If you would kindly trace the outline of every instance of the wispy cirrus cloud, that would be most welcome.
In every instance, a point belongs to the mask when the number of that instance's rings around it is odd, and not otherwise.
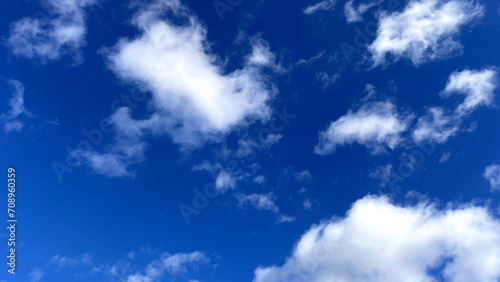
[[[123,277],[124,281],[131,282],[144,282],[163,281],[169,276],[171,280],[178,275],[187,273],[189,267],[195,266],[201,264],[206,264],[210,262],[210,259],[200,252],[196,251],[191,253],[175,253],[177,254],[164,253],[158,258],[149,263],[147,267],[142,271],[133,274],[129,274]]]
[[[52,256],[50,260],[49,259],[49,264],[51,264],[55,265],[60,268],[68,267],[72,268],[73,267],[90,266],[94,265],[92,256],[89,252],[84,254],[76,257],[66,257],[59,254]]]
[[[356,6],[354,3],[354,0],[348,0],[344,5],[344,13],[346,17],[346,19],[348,23],[352,23],[362,21],[363,17],[363,14],[373,7],[378,5],[384,1],[380,1],[367,3],[362,3]]]
[[[10,110],[5,113],[0,114],[0,121],[2,124],[5,134],[12,132],[19,132],[23,130],[24,124],[18,117],[22,115],[30,117],[32,116],[31,112],[27,110],[24,106],[24,93],[25,89],[22,83],[16,80],[10,80],[8,81],[13,90],[14,90],[12,98],[9,101]]]
[[[493,164],[485,168],[483,175],[484,178],[489,181],[491,189],[491,192],[498,190],[500,191],[500,165],[496,164]]]
[[[275,223],[289,223],[295,221],[296,217],[286,215],[280,212],[279,207],[275,204],[276,197],[273,192],[265,193],[257,193],[247,194],[243,192],[240,192],[235,194],[236,199],[238,200],[238,206],[241,208],[246,208],[251,207],[257,210],[265,210],[270,211],[274,213],[278,216]]]
[[[35,267],[30,273],[29,275],[31,279],[30,281],[32,282],[36,282],[41,281],[44,276],[45,276],[45,272],[39,267]]]
[[[26,17],[14,22],[11,26],[10,32],[7,43],[13,54],[31,59],[38,59],[43,62],[59,59],[62,55],[67,54],[72,55],[77,63],[82,62],[81,49],[85,44],[86,28],[86,8],[97,3],[97,0],[46,0],[42,2],[48,13],[41,17]]]
[[[308,15],[311,15],[319,11],[323,11],[334,10],[337,0],[324,0],[324,1],[314,4],[305,8],[303,12]]]

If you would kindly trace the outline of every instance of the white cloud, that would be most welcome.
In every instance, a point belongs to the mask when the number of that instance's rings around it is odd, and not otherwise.
[[[325,0],[319,3],[306,7],[303,12],[308,15],[311,15],[319,11],[324,11],[333,10],[337,1],[338,0]]]
[[[261,142],[263,147],[266,149],[268,149],[274,145],[279,143],[283,136],[280,134],[270,134]]]
[[[316,79],[320,81],[322,83],[323,89],[326,89],[332,85],[341,77],[339,72],[332,75],[328,74],[325,72],[320,72],[316,74]]]
[[[460,94],[465,96],[465,99],[463,103],[459,105],[455,111],[460,117],[471,113],[480,106],[491,106],[494,101],[494,91],[497,86],[497,73],[495,69],[489,68],[481,70],[464,70],[459,72],[457,71],[453,72],[450,76],[447,84],[441,95],[445,97],[449,97],[453,94]]]
[[[236,185],[236,180],[232,175],[227,172],[223,170],[218,174],[218,175],[215,181],[216,188],[223,193],[230,189],[235,189]]]
[[[96,173],[112,177],[134,177],[136,172],[128,168],[132,165],[144,161],[144,153],[146,149],[146,144],[141,140],[141,136],[147,132],[154,131],[154,123],[158,120],[154,117],[147,120],[135,120],[130,117],[130,108],[120,108],[109,119],[110,124],[114,126],[116,130],[116,135],[114,139],[114,143],[105,150],[105,152],[101,153],[88,149],[77,149],[71,153],[74,158],[89,165]]]
[[[180,144],[182,150],[194,149],[210,141],[219,142],[234,129],[241,129],[258,120],[263,121],[269,120],[271,112],[268,103],[275,94],[275,88],[262,73],[262,66],[274,63],[274,56],[269,51],[267,43],[261,39],[253,39],[252,44],[254,53],[245,59],[243,68],[228,72],[221,61],[209,48],[210,44],[206,38],[206,29],[190,11],[177,0],[159,0],[150,4],[139,4],[140,8],[131,21],[141,33],[132,39],[120,39],[114,47],[103,50],[111,70],[124,81],[152,93],[151,107],[154,111],[149,117],[139,120],[133,118],[130,108],[120,108],[110,117],[116,128],[115,142],[102,153],[90,150],[79,150],[74,152],[86,163],[97,172],[111,177],[134,176],[134,172],[129,166],[143,162],[147,144],[145,140],[147,136],[157,137],[168,134],[174,143]],[[268,147],[278,142],[282,135],[271,135],[258,146]],[[219,187],[224,190],[235,186],[227,177],[221,177]],[[164,18],[166,13],[184,21],[183,25],[175,24]]]
[[[300,172],[294,171],[293,173],[295,180],[299,182],[305,182],[312,180],[312,174],[307,170],[303,170],[305,171],[298,171]]]
[[[354,0],[350,0],[345,3],[344,7],[344,11],[346,18],[347,22],[350,23],[362,21],[362,15],[368,11],[371,8],[381,3],[381,1],[365,4],[367,3],[363,3],[357,6],[353,5]]]
[[[253,179],[253,181],[254,183],[259,184],[264,184],[267,180],[265,176],[263,175],[259,175],[257,176]]]
[[[486,168],[482,176],[490,182],[491,192],[495,191],[496,190],[500,191],[500,165],[494,164],[493,164],[487,167]]]
[[[303,206],[306,211],[312,211],[312,204],[309,198],[305,199],[303,202]]]
[[[428,61],[445,58],[461,52],[462,46],[456,38],[459,34],[462,26],[482,16],[485,8],[471,0],[411,0],[402,12],[390,13],[382,13],[379,18],[377,37],[368,48],[372,56],[374,66],[385,63],[387,54],[391,54],[395,60],[402,58],[409,58],[415,65],[419,65]]]
[[[234,153],[235,157],[240,158],[245,158],[254,154],[258,151],[263,150],[268,150],[272,147],[280,142],[283,136],[280,134],[269,134],[266,136],[258,136],[258,138],[251,138],[245,137],[238,140],[238,148]]]
[[[380,181],[380,186],[383,187],[387,186],[391,178],[393,168],[394,167],[390,164],[384,166],[380,166],[374,170],[369,173],[369,177],[373,179],[376,179]]]
[[[263,47],[262,41],[258,41],[260,45],[254,48],[254,53],[241,69],[230,72],[224,70],[220,61],[209,49],[209,44],[206,39],[206,28],[177,1],[171,0],[159,0],[153,4],[146,6],[136,14],[133,21],[142,34],[132,39],[122,39],[113,47],[105,51],[109,67],[124,81],[134,84],[153,94],[153,103],[158,120],[156,126],[163,131],[169,133],[174,142],[188,146],[197,146],[210,139],[217,139],[237,127],[243,127],[256,120],[269,120],[270,110],[267,104],[274,94],[273,90],[261,73],[260,66],[269,63],[270,52]],[[186,25],[177,25],[167,20],[160,19],[162,14],[170,10],[177,16],[186,20]]]
[[[445,152],[447,153],[444,153],[441,157],[439,161],[440,164],[442,164],[448,161],[450,158],[452,154],[449,152]]]
[[[26,57],[31,59],[38,58],[42,61],[59,59],[62,55],[67,53],[72,54],[77,62],[81,62],[80,48],[85,45],[86,28],[85,21],[85,8],[96,3],[96,0],[46,0],[41,3],[46,6],[47,10],[51,15],[46,15],[42,18],[34,18],[26,17],[12,24],[9,37],[7,43],[14,55]]]
[[[283,214],[280,214],[278,218],[277,223],[290,223],[295,221],[296,219],[296,218],[292,216],[288,216]]]
[[[336,151],[338,147],[344,146],[347,144],[358,143],[372,149],[373,154],[383,151],[385,146],[393,149],[401,142],[401,133],[407,129],[411,117],[398,114],[396,107],[389,101],[383,102],[369,102],[363,105],[359,110],[355,111],[350,110],[347,114],[341,117],[336,121],[332,122],[326,130],[319,133],[319,143],[315,146],[314,151],[316,154],[325,155],[330,154]]]
[[[469,205],[454,209],[440,210],[430,203],[422,202],[414,206],[398,206],[391,203],[387,197],[367,196],[354,204],[343,220],[334,219],[314,225],[302,236],[283,266],[258,267],[255,271],[254,282],[295,281],[323,282],[330,281],[382,281],[386,282],[417,281],[432,281],[439,280],[441,275],[448,281],[497,281],[500,277],[500,222],[492,217],[486,208]]]
[[[135,260],[136,253],[133,251],[129,252],[126,256],[128,258],[132,260]]]
[[[246,195],[248,194],[240,193],[234,195],[238,199],[240,207],[247,207],[245,206],[250,205],[257,210],[267,210],[278,213],[279,209],[274,202],[274,197],[272,192],[267,194],[255,194],[257,193]]]
[[[93,261],[92,256],[88,253],[86,253],[73,258],[69,257],[64,257],[58,254],[53,256],[49,261],[49,264],[54,264],[60,268],[69,267],[93,266]]]
[[[416,128],[413,132],[413,138],[416,143],[428,140],[439,143],[444,143],[458,132],[464,119],[473,112],[480,106],[492,106],[494,101],[494,92],[497,86],[497,71],[491,68],[487,68],[482,70],[465,70],[458,72],[456,71],[451,74],[445,89],[441,92],[441,96],[447,98],[454,94],[459,94],[465,96],[464,102],[457,106],[453,112],[448,112],[442,108],[436,107],[432,107],[428,109],[427,114],[419,119]]]
[[[31,279],[30,281],[32,282],[36,282],[41,281],[41,280],[45,275],[41,268],[37,267],[35,267],[29,275]]]
[[[239,208],[246,208],[250,206],[257,210],[265,210],[273,212],[277,214],[276,223],[288,223],[293,222],[297,219],[295,217],[286,215],[281,213],[279,207],[275,203],[275,197],[272,192],[265,194],[259,194],[255,193],[251,194],[246,194],[242,192],[235,194],[235,196],[238,201]]]
[[[425,140],[428,140],[439,143],[445,143],[451,137],[455,135],[458,131],[460,127],[461,121],[451,114],[445,113],[444,109],[437,107],[433,107],[428,109],[427,114],[419,118],[416,128],[412,134],[415,142],[419,143]]]
[[[153,261],[144,269],[146,270],[134,274],[128,275],[124,281],[131,282],[145,282],[164,281],[163,277],[167,274],[172,276],[188,272],[187,266],[203,263],[208,263],[209,259],[202,253],[198,252],[193,252],[191,253],[179,253],[175,254],[163,253],[160,258]]]
[[[264,40],[260,38],[253,38],[251,41],[252,49],[252,53],[248,56],[247,60],[249,64],[252,64],[258,66],[264,66],[273,68],[276,70],[280,70],[280,67],[276,65],[275,59],[276,61],[275,55],[271,52],[269,44]]]
[[[25,115],[31,118],[32,114],[24,107],[24,92],[25,88],[19,81],[15,80],[9,80],[9,84],[10,84],[14,91],[12,98],[9,101],[10,110],[7,112],[0,115],[0,122],[2,123],[4,132],[7,134],[14,131],[20,132],[25,124],[17,118],[21,115]]]

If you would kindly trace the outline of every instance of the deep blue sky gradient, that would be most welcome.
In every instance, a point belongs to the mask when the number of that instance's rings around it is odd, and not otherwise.
[[[350,64],[342,57],[295,67],[284,74],[272,76],[280,92],[271,103],[278,110],[285,108],[296,117],[284,128],[282,141],[269,151],[258,151],[255,161],[261,165],[259,172],[267,177],[267,184],[238,186],[238,190],[256,193],[274,191],[280,211],[297,219],[292,223],[276,224],[276,215],[270,212],[239,208],[232,192],[218,196],[198,216],[192,216],[190,224],[185,223],[178,209],[180,203],[190,204],[193,197],[192,189],[214,181],[205,171],[193,171],[193,166],[214,158],[214,151],[221,144],[209,144],[191,153],[184,153],[167,138],[150,139],[145,163],[136,167],[136,178],[111,179],[94,173],[87,167],[78,167],[59,182],[51,166],[54,161],[65,162],[67,145],[73,147],[84,138],[81,131],[97,128],[101,120],[111,115],[111,103],[122,95],[140,91],[118,80],[107,67],[100,48],[113,46],[121,37],[133,38],[139,32],[127,23],[134,11],[124,1],[104,1],[89,12],[87,44],[82,50],[84,62],[74,67],[71,56],[64,56],[60,61],[43,63],[13,56],[7,47],[0,46],[0,113],[8,110],[7,102],[11,94],[7,79],[19,79],[25,86],[25,107],[36,116],[25,120],[27,125],[23,132],[0,135],[2,170],[12,165],[17,169],[18,227],[18,274],[14,280],[1,270],[0,277],[8,281],[29,281],[28,275],[35,266],[46,270],[47,281],[103,281],[109,281],[104,274],[89,274],[89,268],[61,269],[47,263],[57,253],[71,258],[89,252],[98,265],[112,265],[132,250],[138,253],[138,265],[144,266],[156,257],[140,252],[141,246],[172,253],[202,251],[219,265],[215,268],[207,264],[189,277],[207,281],[251,281],[256,267],[283,263],[297,240],[313,224],[333,216],[343,216],[353,202],[368,194],[391,193],[397,202],[405,201],[404,196],[408,191],[415,190],[443,203],[491,200],[490,205],[494,208],[500,204],[498,193],[490,194],[489,184],[482,176],[485,167],[500,159],[499,107],[481,108],[464,123],[478,122],[474,133],[462,132],[443,145],[437,145],[434,153],[426,157],[424,164],[401,184],[397,191],[381,187],[367,175],[377,166],[388,164],[399,165],[398,156],[415,148],[408,145],[386,154],[374,156],[362,145],[347,146],[328,156],[315,155],[312,150],[318,141],[318,132],[343,115],[365,95],[363,91],[366,83],[375,85],[379,94],[393,98],[398,108],[410,109],[419,117],[428,106],[455,105],[461,97],[441,98],[438,94],[445,86],[451,72],[467,68],[474,69],[500,65],[500,16],[497,12],[498,2],[485,0],[486,12],[479,24],[462,28],[460,39],[464,47],[462,55],[415,67],[406,60],[370,70],[356,68],[361,59],[354,54]],[[210,1],[183,1],[208,28],[208,37],[214,53],[229,59],[228,72],[243,65],[242,56],[251,50],[247,43],[234,43],[241,30],[250,36],[261,34],[287,68],[300,59],[308,59],[323,51],[329,56],[341,55],[339,46],[343,41],[353,45],[356,27],[363,29],[374,16],[367,15],[365,22],[347,25],[340,4],[335,11],[306,16],[302,11],[310,3],[306,1],[245,1],[221,22]],[[40,11],[37,1],[2,1],[0,12],[0,37],[5,40],[12,22]],[[282,175],[287,168],[297,171],[309,170],[313,177],[311,181],[300,182]],[[340,78],[325,90],[315,76],[320,70],[332,75],[340,71]],[[317,199],[321,203],[310,212],[303,209],[302,202],[305,198]],[[147,103],[143,101],[135,110],[134,117],[146,117]],[[256,123],[249,128],[250,136],[266,125]],[[0,254],[6,254],[5,238],[0,236]],[[439,163],[440,156],[449,152],[453,156],[443,164]],[[108,133],[99,148],[104,148],[114,136]],[[44,125],[44,121],[58,119],[59,126]],[[237,137],[234,133],[227,138],[228,145],[234,144]],[[7,193],[0,193],[0,203],[6,203]],[[304,195],[297,194],[301,187],[309,189]],[[2,227],[0,234],[8,234]]]

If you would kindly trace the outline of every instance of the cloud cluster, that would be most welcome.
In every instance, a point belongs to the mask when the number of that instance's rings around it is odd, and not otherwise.
[[[334,219],[314,225],[302,236],[294,248],[291,255],[282,266],[258,267],[255,271],[254,282],[303,281],[319,282],[334,281],[382,281],[386,282],[417,281],[434,281],[442,277],[448,281],[497,281],[500,277],[500,221],[492,217],[487,209],[471,205],[443,210],[428,202],[421,202],[414,206],[399,206],[392,203],[387,197],[367,196],[354,204],[344,219]]]
[[[492,106],[494,101],[494,92],[497,86],[497,70],[493,68],[486,68],[482,70],[470,70],[456,71],[451,74],[445,88],[441,93],[442,97],[447,98],[454,94],[464,96],[464,101],[455,108],[452,112],[440,107],[432,107],[427,110],[427,114],[420,118],[412,134],[415,142],[430,141],[440,143],[444,143],[458,132],[464,119],[475,111],[479,106]]]
[[[197,19],[187,13],[184,7],[172,0],[163,0],[146,7],[137,14],[133,21],[141,32],[140,36],[133,39],[122,39],[112,48],[105,51],[109,66],[118,77],[129,83],[137,85],[144,90],[152,93],[156,116],[160,116],[158,121],[163,130],[169,133],[175,143],[197,145],[204,140],[224,134],[235,128],[256,120],[267,120],[270,116],[270,110],[267,104],[273,94],[258,66],[269,64],[273,56],[260,41],[256,43],[252,55],[242,68],[229,73],[224,70],[215,55],[211,54],[206,37],[206,29]],[[162,14],[170,11],[188,22],[183,25],[177,25],[167,20],[160,19]]]
[[[461,27],[484,15],[484,7],[471,0],[411,0],[402,12],[388,13],[382,13],[379,18],[377,37],[368,47],[369,52],[371,53],[374,65],[385,64],[388,53],[396,60],[403,58],[410,59],[414,65],[419,65],[428,61],[445,58],[461,52],[462,46],[456,38],[459,34]]]
[[[276,91],[273,85],[263,73],[263,68],[273,68],[275,58],[265,41],[256,39],[251,42],[254,51],[242,62],[242,67],[233,71],[226,70],[220,59],[211,52],[206,29],[190,11],[177,0],[159,0],[149,4],[143,4],[131,21],[140,32],[135,38],[121,38],[115,46],[102,50],[109,67],[123,82],[136,86],[141,90],[152,94],[151,104],[153,111],[148,118],[140,120],[134,119],[128,107],[120,109],[111,117],[117,129],[116,143],[107,151],[102,153],[93,151],[80,151],[76,153],[85,158],[87,163],[99,173],[114,177],[132,175],[129,166],[142,161],[147,144],[144,140],[145,136],[157,136],[168,135],[174,143],[181,145],[182,149],[191,149],[196,148],[210,141],[218,142],[233,130],[244,128],[257,121],[267,122],[271,115],[269,103]],[[221,179],[220,184],[226,187],[228,182]]]
[[[67,257],[60,255],[55,255],[49,260],[48,265],[53,265],[57,267],[55,271],[59,271],[64,268],[71,269],[78,269],[78,275],[89,278],[96,279],[96,275],[102,275],[102,279],[115,281],[138,282],[144,282],[167,281],[173,281],[180,277],[185,278],[193,269],[195,270],[200,266],[210,264],[210,259],[206,255],[198,251],[187,253],[161,253],[153,249],[141,247],[139,254],[133,251],[128,253],[125,259],[121,259],[110,265],[103,265],[94,262],[93,256],[87,253],[73,257]],[[46,275],[50,277],[51,273],[46,273],[39,268],[35,268],[30,275],[33,281],[38,281]],[[154,259],[144,266],[141,262],[144,255],[150,256],[155,255]],[[140,255],[141,261],[135,258]]]
[[[454,95],[464,96],[464,100],[453,111],[440,107],[431,107],[427,109],[427,113],[419,118],[415,126],[410,126],[414,115],[398,113],[396,106],[390,101],[375,102],[371,101],[375,93],[372,86],[366,88],[368,95],[362,100],[364,104],[356,111],[350,110],[347,114],[332,122],[326,130],[319,132],[319,141],[313,150],[316,154],[327,155],[335,152],[339,147],[355,143],[361,144],[371,149],[373,153],[384,152],[384,148],[394,149],[404,140],[403,133],[410,130],[413,141],[418,144],[425,142],[445,143],[451,137],[461,130],[462,123],[466,118],[481,106],[492,106],[494,102],[494,92],[498,86],[497,79],[498,73],[496,68],[485,68],[481,70],[470,70],[456,71],[451,74],[445,88],[440,94],[444,99]]]
[[[25,17],[15,22],[11,25],[10,34],[7,43],[14,55],[21,56],[32,59],[37,58],[44,62],[48,60],[57,60],[64,54],[70,54],[74,56],[76,62],[82,61],[80,48],[85,45],[86,28],[85,19],[86,15],[85,8],[95,4],[97,0],[46,0],[42,3],[46,8],[47,13],[42,17]]]

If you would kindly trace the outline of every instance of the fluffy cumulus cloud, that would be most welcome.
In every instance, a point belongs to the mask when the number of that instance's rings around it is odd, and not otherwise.
[[[177,0],[159,0],[152,3],[141,5],[131,21],[140,32],[135,38],[121,38],[115,46],[103,50],[109,68],[123,81],[152,94],[152,112],[149,117],[139,120],[132,118],[132,112],[127,108],[120,108],[111,118],[117,129],[116,143],[107,152],[100,152],[81,150],[76,153],[97,172],[114,177],[134,175],[129,167],[144,160],[144,154],[147,144],[144,140],[144,136],[156,136],[167,135],[184,149],[196,148],[209,141],[219,141],[234,129],[241,129],[256,121],[268,121],[271,113],[268,103],[277,90],[263,73],[263,67],[275,68],[274,57],[265,41],[254,38],[251,42],[254,51],[242,62],[242,67],[233,71],[227,71],[223,66],[222,60],[211,52],[206,29],[190,11]],[[220,185],[221,189],[231,188],[232,182],[221,176]]]
[[[458,132],[464,119],[473,112],[480,106],[492,106],[494,101],[494,92],[497,86],[497,70],[489,67],[482,70],[469,70],[457,71],[451,74],[445,88],[441,93],[442,97],[447,98],[454,94],[464,96],[464,101],[456,107],[453,111],[449,111],[440,107],[432,107],[428,109],[427,114],[419,118],[417,125],[413,132],[413,138],[416,142],[429,141],[440,143],[444,143]]]
[[[234,128],[255,120],[267,120],[271,114],[267,103],[272,95],[272,91],[261,74],[259,66],[268,64],[272,59],[261,41],[257,41],[254,51],[243,68],[228,73],[222,67],[217,57],[210,52],[206,36],[206,29],[197,19],[189,15],[177,0],[162,0],[143,8],[132,20],[141,32],[140,36],[133,39],[123,39],[106,53],[110,68],[124,81],[135,84],[152,93],[155,107],[155,114],[160,116],[161,127],[172,136],[173,142],[194,145],[207,138],[226,133]],[[177,25],[167,20],[163,20],[160,16],[170,11],[187,21],[182,25]]]
[[[496,190],[500,191],[500,165],[496,164],[492,164],[486,168],[483,174],[483,177],[489,181],[490,183],[491,190],[492,192]]]
[[[60,59],[61,55],[68,53],[72,54],[77,62],[81,61],[81,57],[80,48],[85,45],[86,28],[85,19],[86,15],[85,8],[96,3],[96,0],[46,0],[41,3],[46,9],[47,14],[42,17],[26,17],[14,22],[11,26],[10,34],[7,40],[7,44],[10,48],[14,55],[26,57],[31,59],[37,58],[43,61]]]
[[[371,149],[373,153],[383,152],[385,147],[393,149],[399,144],[402,138],[401,135],[407,128],[412,117],[406,114],[399,114],[395,105],[389,101],[382,102],[367,102],[361,108],[356,111],[351,110],[345,115],[330,124],[326,130],[319,133],[319,143],[315,146],[314,151],[316,154],[325,155],[335,152],[339,147],[354,143],[359,143]]]
[[[24,107],[24,88],[23,84],[16,80],[9,80],[9,84],[14,90],[12,98],[9,101],[10,110],[5,113],[0,114],[0,122],[2,125],[3,129],[6,134],[16,131],[19,132],[23,130],[24,124],[20,119],[19,121],[19,116],[24,115],[29,117],[33,115]]]
[[[323,1],[310,6],[306,7],[303,12],[308,15],[311,15],[319,11],[323,11],[334,10],[337,0],[325,0]]]
[[[407,58],[417,65],[433,60],[448,57],[461,52],[462,46],[457,39],[461,27],[482,16],[485,8],[472,0],[411,0],[403,11],[395,13],[384,13],[380,15],[376,39],[369,45],[368,49],[372,57],[375,66],[386,62],[386,57],[389,53],[394,59]]]
[[[258,267],[255,271],[254,282],[301,281],[321,282],[332,281],[382,281],[386,282],[417,281],[435,281],[443,278],[448,281],[477,281],[482,282],[497,281],[500,277],[500,220],[493,218],[486,208],[469,205],[463,207],[440,210],[430,203],[422,202],[414,206],[399,206],[394,204],[386,197],[367,196],[354,204],[345,218],[327,221],[314,225],[301,237],[283,266]]]

